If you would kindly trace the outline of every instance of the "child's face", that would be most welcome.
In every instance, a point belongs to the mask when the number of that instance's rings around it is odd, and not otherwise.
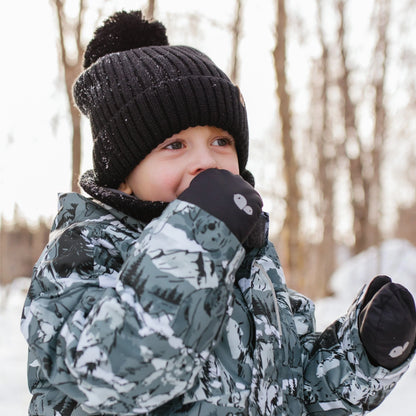
[[[234,174],[239,174],[238,160],[234,140],[230,134],[219,128],[208,126],[195,126],[182,131],[167,139],[158,146],[139,163],[118,189],[129,194],[133,194],[142,200],[170,202],[177,198],[189,185],[192,179],[204,170],[211,168],[225,169]]]

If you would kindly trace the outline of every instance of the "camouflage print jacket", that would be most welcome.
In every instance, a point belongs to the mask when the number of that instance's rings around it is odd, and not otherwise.
[[[391,372],[371,365],[367,359],[358,335],[357,319],[362,293],[346,314],[321,334],[314,332],[313,305],[308,299],[287,289],[277,255],[271,243],[247,253],[223,223],[194,205],[179,201],[171,202],[161,216],[146,226],[120,212],[76,194],[65,194],[60,197],[60,210],[54,224],[49,242],[36,265],[22,317],[22,331],[29,345],[28,377],[32,398],[29,414],[46,416],[117,415],[149,414],[154,415],[358,415],[377,406],[389,392],[407,368],[407,363]]]

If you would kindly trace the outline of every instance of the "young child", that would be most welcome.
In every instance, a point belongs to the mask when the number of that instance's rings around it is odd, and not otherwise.
[[[267,215],[262,212],[262,200],[254,188],[253,176],[245,169],[248,155],[248,130],[245,104],[237,86],[204,54],[187,46],[169,46],[163,24],[144,21],[140,12],[120,12],[108,19],[91,40],[85,54],[84,70],[73,87],[76,104],[89,119],[92,127],[94,169],[81,176],[80,185],[92,198],[73,193],[60,195],[59,213],[55,219],[49,242],[36,265],[22,316],[22,331],[29,345],[28,376],[32,397],[29,414],[50,416],[115,415],[360,415],[378,406],[405,372],[414,353],[416,313],[413,298],[406,289],[381,275],[360,293],[347,313],[321,334],[314,331],[314,305],[303,296],[288,289],[274,246],[267,240]]]

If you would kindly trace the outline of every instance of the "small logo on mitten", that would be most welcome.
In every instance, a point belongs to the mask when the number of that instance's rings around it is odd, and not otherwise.
[[[409,342],[407,342],[402,346],[398,346],[394,348],[390,351],[389,356],[393,358],[396,358],[402,355],[406,350],[409,345]]]
[[[246,199],[243,195],[239,194],[235,194],[234,197],[234,202],[240,210],[243,210],[246,214],[251,215],[253,214],[253,209],[247,204],[247,200]]]

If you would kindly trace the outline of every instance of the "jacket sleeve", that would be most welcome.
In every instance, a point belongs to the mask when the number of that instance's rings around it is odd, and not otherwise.
[[[309,332],[301,337],[304,349],[304,395],[306,399],[305,404],[309,415],[362,415],[378,406],[390,392],[408,368],[412,357],[407,360],[404,364],[390,371],[382,367],[374,367],[368,359],[364,348],[360,339],[358,327],[358,317],[365,291],[363,288],[345,316],[337,320],[321,333]]]
[[[30,347],[30,366],[47,378],[49,383],[77,402],[81,403],[86,411],[124,415],[141,414],[152,410],[187,391],[192,385],[220,334],[231,312],[234,275],[244,256],[244,250],[238,241],[222,222],[190,203],[173,201],[161,216],[146,227],[137,241],[129,248],[120,272],[106,269],[118,252],[99,236],[90,234],[83,228],[77,234],[84,248],[77,255],[78,262],[66,263],[61,258],[55,265],[52,251],[44,253],[42,263],[38,267],[24,310],[22,328]]]

